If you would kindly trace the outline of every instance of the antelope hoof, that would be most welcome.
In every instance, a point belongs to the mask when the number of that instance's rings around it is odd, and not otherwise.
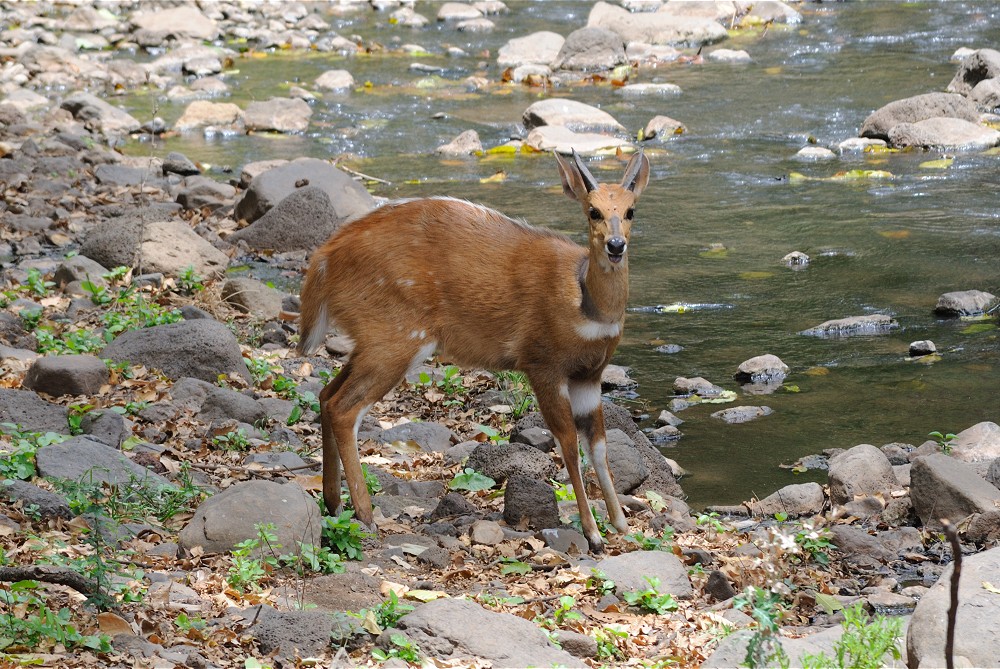
[[[586,537],[590,548],[591,553],[595,554],[595,555],[604,553],[604,542],[598,534],[596,537]]]

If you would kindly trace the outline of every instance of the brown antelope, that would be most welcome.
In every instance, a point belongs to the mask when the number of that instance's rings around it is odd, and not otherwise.
[[[301,293],[299,352],[309,353],[323,345],[329,327],[334,324],[356,344],[348,362],[320,394],[323,456],[323,495],[330,514],[340,508],[341,460],[357,518],[372,528],[373,510],[358,458],[357,432],[363,417],[372,405],[402,381],[408,371],[436,352],[462,366],[525,372],[546,422],[558,442],[574,489],[586,538],[594,552],[604,547],[589,505],[580,468],[577,434],[594,466],[612,526],[624,533],[628,528],[608,469],[600,378],[621,336],[627,302],[629,276],[627,250],[635,203],[649,180],[649,161],[641,152],[631,157],[620,185],[599,184],[574,151],[571,161],[556,155],[564,193],[581,204],[589,223],[589,247],[581,248],[564,235],[530,226],[483,206],[451,198],[426,198],[389,203],[342,227],[313,256]]]

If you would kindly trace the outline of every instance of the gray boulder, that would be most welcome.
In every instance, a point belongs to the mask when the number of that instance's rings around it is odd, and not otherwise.
[[[1000,458],[1000,426],[990,421],[984,421],[958,433],[951,443],[951,456],[966,463],[978,463],[991,462]]]
[[[941,519],[947,519],[954,523],[974,513],[985,513],[1000,507],[1000,491],[984,479],[969,465],[947,455],[937,453],[916,458],[912,461],[910,495],[915,512],[926,527],[936,530],[941,528]]]
[[[581,71],[598,71],[609,70],[627,62],[623,40],[617,33],[598,27],[585,27],[570,33],[560,50],[552,66],[557,69]]]
[[[493,479],[499,483],[514,475],[518,475],[541,480],[547,480],[556,476],[557,470],[550,456],[528,445],[515,443],[505,444],[483,443],[470,454],[466,465]]]
[[[560,526],[559,512],[554,489],[546,481],[520,475],[514,475],[508,478],[505,490],[503,516],[505,522],[512,527],[525,527],[533,529],[555,528]]]
[[[556,60],[565,41],[563,36],[550,31],[540,31],[523,37],[513,38],[498,50],[497,55],[498,65],[503,68],[533,64],[549,66]]]
[[[1000,549],[995,548],[978,554],[964,557],[958,591],[958,607],[954,652],[955,666],[982,667],[1000,667],[1000,626],[996,625],[1000,617],[1000,597],[983,587],[984,583],[997,583],[1000,579]],[[951,577],[954,563],[947,566],[936,583],[922,596],[911,617],[906,637],[906,649],[909,667],[946,667],[944,650],[946,622],[950,605]]]
[[[141,266],[144,272],[160,272],[167,275],[176,276],[188,268],[193,268],[196,273],[203,277],[217,276],[223,273],[229,262],[229,257],[197,234],[185,222],[172,220],[159,220],[143,221],[139,218],[123,217],[103,221],[90,230],[81,246],[81,253],[108,267],[126,266],[133,267]]]
[[[324,160],[304,158],[269,169],[254,177],[242,199],[236,204],[235,217],[253,222],[262,217],[265,213],[298,189],[308,185],[322,189],[327,195],[335,217],[340,220],[359,215],[373,209],[374,201],[371,195],[357,182],[348,175]],[[280,224],[281,220],[273,222]]]
[[[135,14],[131,17],[131,21],[137,29],[165,37],[188,38],[199,40],[210,40],[219,35],[219,28],[215,21],[204,14],[193,4],[169,8],[158,8]]]
[[[939,297],[935,307],[935,313],[947,316],[976,316],[981,315],[998,301],[998,297],[988,292],[977,290],[946,292]]]
[[[103,349],[100,357],[118,362],[128,362],[162,370],[170,379],[177,379],[187,376],[215,383],[220,375],[236,374],[250,382],[250,376],[236,337],[224,324],[208,319],[198,319],[125,332]]]
[[[319,508],[313,498],[295,483],[281,484],[269,481],[240,482],[208,499],[197,508],[192,518],[179,534],[180,545],[188,550],[197,546],[210,553],[226,553],[239,543],[258,536],[254,525],[272,523],[275,527],[275,533],[284,553],[298,553],[302,543],[320,546],[322,524]]]
[[[247,277],[235,277],[227,280],[223,285],[221,295],[223,301],[240,311],[264,320],[276,320],[282,312],[282,305],[284,294],[260,281]]]
[[[778,513],[785,513],[790,518],[815,515],[822,511],[826,501],[823,488],[819,483],[813,482],[788,485],[759,501],[752,502],[747,505],[753,515],[772,516]]]
[[[107,282],[103,275],[109,270],[96,261],[84,255],[77,255],[63,261],[56,270],[54,280],[60,288],[74,281],[89,281],[98,286],[107,286]]]
[[[320,246],[336,231],[346,218],[343,213],[339,214],[325,191],[317,186],[307,186],[294,191],[250,225],[235,232],[226,239],[231,242],[244,241],[252,250],[286,252],[292,251],[312,250]]]
[[[829,464],[829,481],[831,502],[836,505],[842,505],[853,501],[859,497],[872,497],[880,494],[887,499],[890,492],[900,487],[888,458],[880,449],[868,444],[860,444],[832,458]]]
[[[175,201],[186,209],[191,210],[207,209],[213,211],[231,205],[236,194],[236,189],[231,185],[219,182],[209,177],[198,175],[186,177],[177,190]]]
[[[109,382],[110,374],[106,365],[98,358],[92,355],[63,355],[39,357],[29,369],[22,383],[22,387],[55,396],[68,395],[85,395],[97,393],[102,386]]]
[[[888,139],[891,145],[898,148],[913,147],[944,150],[979,150],[992,147],[1000,144],[1000,132],[977,123],[955,118],[946,118],[942,117],[922,120],[914,123],[899,123],[890,129]]]
[[[562,126],[574,132],[614,132],[623,131],[624,127],[608,113],[594,106],[566,98],[548,98],[534,103],[525,110],[522,116],[522,121],[525,128],[530,130],[544,126]]]
[[[447,450],[458,441],[457,435],[445,426],[431,422],[409,422],[382,431],[377,436],[382,442],[389,443],[400,441],[412,441],[425,451],[430,452],[443,452]]]
[[[748,359],[740,364],[733,378],[743,384],[758,384],[775,382],[779,383],[785,379],[789,370],[788,366],[778,357],[772,354],[765,354]]]
[[[1000,51],[992,49],[979,49],[962,61],[955,75],[947,88],[949,92],[968,96],[981,81],[1000,77]]]
[[[68,412],[65,407],[47,402],[32,391],[6,388],[0,388],[0,423],[11,423],[19,426],[24,430],[32,432],[47,432],[68,433]]]
[[[979,108],[992,113],[1000,106],[1000,78],[994,78],[990,79],[986,79],[978,83],[969,95],[969,99],[975,103]]]
[[[173,486],[168,480],[144,467],[133,462],[119,450],[85,436],[77,436],[60,443],[47,445],[37,451],[35,459],[40,476],[92,483],[107,483],[113,485],[130,485],[137,481],[149,486]]]
[[[491,612],[472,601],[463,599],[445,598],[426,603],[400,619],[397,624],[398,630],[387,630],[377,643],[388,643],[390,635],[401,631],[429,656],[442,659],[480,658],[498,667],[559,666],[577,666],[580,662],[567,652],[554,646],[540,628],[529,621],[515,615]]]
[[[173,402],[194,411],[199,419],[206,422],[222,419],[231,419],[251,425],[268,416],[265,407],[251,397],[232,389],[221,387],[197,378],[184,377],[178,380],[169,391]]]
[[[312,109],[308,103],[298,98],[272,98],[266,101],[255,101],[248,104],[244,112],[244,122],[248,131],[272,131],[284,133],[302,133],[308,128],[309,120],[312,114]]]
[[[141,126],[140,122],[128,113],[92,94],[84,92],[78,92],[70,95],[62,103],[60,107],[70,112],[74,118],[95,131],[105,135],[122,135],[138,131]]]
[[[611,429],[606,432],[607,459],[614,481],[614,485],[616,492],[624,494],[629,493],[638,488],[650,474],[650,469],[646,464],[635,443],[627,434],[618,429]]]
[[[739,406],[728,408],[714,412],[709,416],[723,421],[728,424],[739,424],[749,422],[765,416],[771,415],[773,411],[769,406]]]
[[[873,533],[866,528],[855,525],[842,525],[838,524],[829,526],[832,542],[836,547],[835,552],[844,560],[854,565],[873,567],[896,560],[906,553],[921,551],[923,549],[920,531],[913,527],[907,527]]]
[[[255,621],[246,631],[255,639],[260,650],[264,654],[288,661],[298,658],[319,656],[329,649],[332,639],[338,639],[342,646],[353,634],[365,634],[359,620],[350,618],[343,614],[333,615],[324,611],[280,611],[266,605],[253,608],[254,614],[244,614],[246,618]]]
[[[675,554],[664,551],[635,551],[601,559],[595,567],[615,583],[617,596],[621,596],[626,592],[642,591],[650,587],[647,577],[659,579],[658,592],[672,595],[676,598],[690,598],[694,594],[685,566]]]
[[[718,22],[709,18],[681,16],[664,12],[648,13],[633,13],[621,7],[601,1],[594,4],[588,17],[587,27],[599,27],[616,32],[624,42],[640,42],[671,45],[678,44],[697,46],[713,43],[726,39],[728,35],[726,29]]]
[[[914,123],[937,117],[945,117],[959,119],[971,122],[978,122],[979,112],[974,104],[961,95],[949,93],[929,93],[894,101],[877,110],[867,117],[860,127],[859,136],[889,141],[892,128],[901,123]]]
[[[6,479],[0,487],[0,498],[13,502],[20,502],[23,508],[34,508],[42,519],[61,518],[68,520],[73,518],[74,514],[66,499],[59,495],[24,481],[13,479]]]

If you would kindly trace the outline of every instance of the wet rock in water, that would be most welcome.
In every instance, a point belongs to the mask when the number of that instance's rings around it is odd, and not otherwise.
[[[456,21],[480,18],[483,16],[482,12],[471,4],[460,2],[445,2],[439,8],[436,17],[438,21]]]
[[[772,354],[765,354],[748,359],[740,364],[737,371],[734,375],[734,379],[743,384],[757,384],[780,383],[786,378],[789,368],[780,358]]]
[[[763,0],[765,1],[753,3],[749,11],[744,18],[742,22],[747,23],[749,18],[751,23],[764,23],[768,22],[792,24],[797,24],[802,22],[802,17],[800,13],[787,4],[778,0]]]
[[[181,132],[209,126],[224,131],[242,132],[244,127],[244,113],[236,104],[230,103],[213,102],[205,100],[196,100],[188,105],[183,113],[174,125],[175,129]]]
[[[163,371],[170,379],[177,379],[187,376],[215,383],[220,375],[235,374],[252,382],[238,342],[229,328],[215,320],[198,319],[125,332],[103,349],[100,356],[105,359],[142,365]]]
[[[588,26],[604,28],[618,33],[625,42],[644,42],[652,44],[683,44],[694,46],[713,43],[726,39],[728,35],[726,29],[715,20],[697,17],[678,16],[667,12],[642,13],[634,14],[625,9],[602,1],[595,3],[588,17]]]
[[[483,17],[460,20],[454,25],[457,31],[471,33],[487,33],[492,32],[495,28],[495,23]]]
[[[662,410],[655,421],[658,426],[678,426],[684,423],[685,421],[667,410]]]
[[[977,84],[969,95],[969,99],[973,101],[979,108],[989,112],[994,112],[1000,105],[1000,78],[993,78],[984,80]]]
[[[602,390],[627,389],[637,388],[638,382],[630,378],[629,374],[631,370],[627,367],[613,364],[608,364],[602,372],[601,381]]]
[[[574,31],[567,36],[552,66],[556,69],[583,71],[598,71],[609,70],[627,62],[622,38],[617,33],[597,27],[586,27]]]
[[[509,476],[518,475],[543,480],[547,480],[554,477],[557,471],[552,459],[546,454],[528,445],[515,443],[507,444],[483,443],[471,453],[466,465],[502,484]]]
[[[157,36],[161,39],[172,38],[190,38],[198,40],[211,40],[216,38],[220,33],[218,25],[195,6],[186,5],[167,9],[150,7],[148,13],[141,11],[131,16],[131,21],[137,30],[151,33],[149,39],[156,39],[152,36]]]
[[[979,49],[963,58],[957,71],[947,88],[948,92],[964,95],[969,95],[977,85],[984,81],[1000,77],[1000,51],[992,49]]]
[[[116,448],[112,447],[86,436],[77,436],[56,444],[50,444],[39,449],[36,454],[36,464],[40,476],[73,480],[84,480],[95,483],[106,483],[114,485],[131,485],[142,482],[154,487],[163,486],[174,487],[168,480],[131,460]]]
[[[174,173],[183,176],[188,176],[200,174],[201,170],[197,165],[183,154],[178,152],[170,152],[163,161],[161,168],[164,174]]]
[[[881,450],[870,444],[860,444],[832,458],[829,463],[829,481],[831,502],[836,505],[842,505],[861,497],[871,497],[880,496],[887,499],[890,493],[900,487],[889,460]]]
[[[990,462],[1000,457],[1000,425],[989,421],[984,421],[958,433],[951,442],[951,456],[964,462],[973,463]]]
[[[0,423],[11,423],[20,425],[22,429],[33,432],[49,432],[66,433],[68,429],[68,412],[65,407],[47,402],[32,391],[16,389],[0,388]]]
[[[752,62],[752,58],[748,52],[744,50],[737,50],[722,48],[710,51],[705,56],[711,61],[727,63],[737,63],[742,64]]]
[[[759,501],[747,503],[748,507],[753,515],[772,516],[779,513],[786,513],[790,519],[802,516],[811,516],[822,512],[826,500],[823,488],[818,482],[800,483],[786,486]]]
[[[1000,549],[993,548],[975,555],[966,556],[963,560],[958,590],[958,604],[954,650],[955,666],[985,667],[996,666],[1000,641],[1000,634],[996,622],[1000,617],[1000,597],[983,587],[984,582],[995,583],[1000,572]],[[919,601],[910,620],[906,636],[906,653],[911,666],[938,667],[947,665],[945,653],[945,635],[941,633],[943,621],[947,619],[950,606],[950,589],[954,563],[947,566],[938,580]]]
[[[401,7],[392,13],[390,18],[395,21],[397,25],[416,29],[425,27],[429,23],[429,19],[425,16],[416,12],[412,7]]]
[[[528,135],[526,143],[533,149],[546,152],[553,151],[562,154],[568,154],[575,150],[579,154],[587,156],[631,146],[628,141],[620,138],[601,134],[575,132],[563,126],[544,126],[533,129]]]
[[[915,458],[912,464],[910,494],[915,512],[925,526],[935,530],[941,528],[940,519],[945,518],[956,522],[973,513],[985,513],[1000,506],[1000,491],[980,476],[972,466],[947,455],[939,453]]]
[[[539,666],[575,666],[579,661],[564,650],[556,648],[537,625],[516,615],[488,611],[473,601],[453,598],[445,598],[426,603],[401,618],[396,625],[398,629],[390,629],[381,635],[376,643],[381,647],[390,647],[390,635],[401,633],[423,650],[426,655],[442,659],[469,657],[480,658],[498,667]]]
[[[67,97],[61,104],[61,108],[69,111],[75,118],[89,128],[104,135],[120,135],[138,131],[141,125],[139,121],[126,112],[98,97],[90,93],[78,92]]]
[[[657,445],[673,445],[667,443],[679,440],[683,436],[681,431],[676,427],[672,425],[663,425],[652,430],[649,434],[650,441]]]
[[[626,42],[626,56],[630,62],[635,62],[654,66],[663,63],[673,62],[679,59],[682,54],[679,50],[672,46],[660,45],[656,45],[638,42]]]
[[[831,150],[825,147],[815,146],[808,146],[799,150],[795,155],[796,158],[803,160],[817,161],[822,160],[831,160],[836,158],[836,154]]]
[[[57,355],[38,358],[28,370],[22,383],[22,387],[55,396],[66,395],[87,395],[97,393],[103,385],[108,383],[110,376],[107,366],[98,358],[92,355]]]
[[[739,406],[729,408],[714,412],[709,415],[713,418],[719,419],[728,424],[739,424],[748,422],[773,414],[773,409],[767,406]]]
[[[319,509],[311,496],[295,483],[280,484],[270,481],[248,481],[239,483],[209,498],[196,509],[192,518],[179,534],[180,544],[187,550],[200,547],[209,553],[226,553],[239,543],[257,536],[256,524],[274,523],[277,540],[286,551],[297,552],[300,544],[319,545],[321,540],[321,520]]]
[[[560,34],[549,31],[539,31],[526,36],[512,39],[499,49],[497,55],[497,63],[502,68],[534,64],[548,66],[552,65],[558,56],[566,39]]]
[[[301,133],[307,129],[312,112],[312,108],[304,100],[293,98],[283,98],[273,97],[266,101],[255,101],[248,104],[244,112],[244,122],[248,131],[272,131],[284,133]]]
[[[973,122],[952,118],[932,118],[912,123],[900,123],[892,127],[889,133],[889,141],[892,146],[901,148],[915,147],[954,150],[973,150],[989,148],[1000,144],[1000,132]]]
[[[642,132],[642,137],[643,141],[657,138],[662,141],[686,132],[686,127],[681,122],[666,116],[657,115],[648,122]]]
[[[625,131],[624,127],[608,113],[596,107],[570,99],[560,98],[548,98],[534,103],[523,112],[522,121],[525,128],[530,130],[546,126],[561,126],[576,132],[614,132]]]
[[[930,355],[937,353],[937,348],[933,341],[927,340],[921,340],[909,343],[908,354],[912,357],[920,357]]]
[[[823,337],[839,337],[860,336],[884,334],[899,327],[898,322],[890,316],[882,314],[859,316],[830,320],[798,333],[803,335]]]
[[[325,161],[311,158],[295,160],[264,171],[253,178],[243,198],[238,201],[235,210],[236,218],[253,222],[260,218],[269,210],[298,189],[310,186],[321,188],[327,195],[335,217],[341,220],[367,212],[374,207],[374,199],[361,185],[344,172]]]
[[[258,280],[247,277],[236,277],[226,280],[221,293],[222,300],[240,311],[264,320],[273,320],[279,317],[282,310],[283,293]]]
[[[709,398],[718,397],[724,393],[724,389],[710,382],[702,377],[695,377],[691,378],[683,377],[677,377],[673,383],[672,389],[676,394],[686,396],[693,395],[697,395],[702,398]]]
[[[867,117],[860,127],[859,136],[890,141],[890,131],[897,125],[903,123],[912,124],[929,119],[943,117],[959,119],[973,123],[979,122],[979,113],[974,104],[961,95],[949,93],[929,93],[894,101],[880,108]]]
[[[869,147],[875,147],[879,148],[888,146],[886,141],[881,139],[855,137],[857,138],[849,138],[839,143],[837,146],[838,151],[842,153],[863,153]]]
[[[349,71],[341,69],[339,70],[328,70],[315,79],[315,84],[318,88],[326,90],[348,90],[353,88],[355,84],[355,80]]]
[[[934,312],[946,316],[980,316],[997,303],[998,297],[988,292],[977,290],[968,290],[945,293],[939,296]]]
[[[205,277],[221,275],[228,265],[229,257],[195,233],[185,222],[176,220],[155,220],[144,222],[139,218],[124,217],[102,221],[90,230],[81,247],[81,252],[107,267],[133,266],[137,257],[141,257],[143,270],[175,276],[191,266],[199,276]]]
[[[640,83],[636,84],[628,84],[618,89],[618,93],[624,97],[629,98],[637,98],[651,96],[670,96],[679,95],[682,91],[680,87],[674,84],[666,83]]]
[[[475,130],[468,130],[463,132],[450,142],[446,144],[439,146],[434,150],[436,154],[448,156],[465,156],[480,153],[484,150],[478,134]]]

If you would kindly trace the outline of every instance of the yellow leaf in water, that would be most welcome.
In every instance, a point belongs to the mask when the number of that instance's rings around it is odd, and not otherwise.
[[[878,233],[881,236],[888,239],[893,239],[897,240],[909,238],[912,232],[908,230],[885,230]]]
[[[857,180],[880,179],[890,179],[894,177],[891,172],[880,170],[849,170],[851,171],[839,172],[834,175],[830,180]]]
[[[824,376],[829,374],[830,372],[829,368],[825,367],[818,367],[813,367],[806,370],[805,374],[809,376]]]
[[[744,280],[757,280],[766,279],[772,277],[773,273],[765,271],[747,271],[739,274],[739,277]]]
[[[771,67],[765,68],[765,74],[776,75],[781,74],[783,70],[780,66]]]
[[[479,183],[501,183],[505,181],[507,177],[506,172],[501,170],[497,172],[493,175],[489,177],[481,178]]]
[[[919,167],[925,169],[946,169],[952,166],[954,159],[952,158],[940,158],[942,159],[933,160],[920,163]]]
[[[518,147],[514,145],[506,144],[490,148],[485,151],[486,155],[505,154],[516,154],[518,151]]]
[[[995,594],[1000,594],[1000,589],[990,583],[990,582],[984,581],[982,583],[982,587],[989,592]]]
[[[900,149],[892,148],[887,146],[871,144],[866,146],[863,151],[864,153],[869,154],[875,154],[898,153]]]

